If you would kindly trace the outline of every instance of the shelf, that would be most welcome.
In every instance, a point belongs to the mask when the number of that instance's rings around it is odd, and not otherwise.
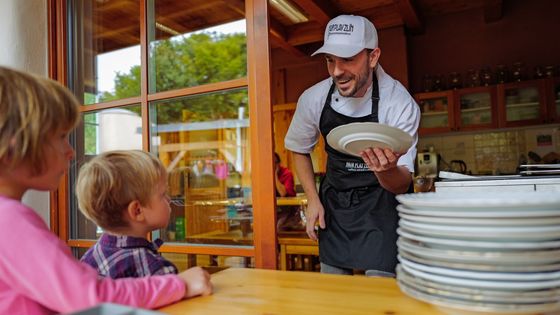
[[[446,111],[440,111],[434,112],[436,111],[431,111],[429,112],[424,112],[420,115],[425,116],[438,116],[443,115],[447,116],[448,114],[448,112]]]
[[[233,198],[222,200],[201,200],[193,201],[193,205],[196,206],[212,206],[219,205],[223,206],[241,204],[244,202],[244,198],[238,197],[240,198]]]
[[[520,103],[506,104],[506,107],[509,108],[527,107],[535,106],[539,106],[541,105],[537,102],[530,102],[526,103]]]
[[[485,107],[474,108],[466,109],[461,109],[461,113],[477,112],[480,111],[490,111],[491,109],[490,105]]]

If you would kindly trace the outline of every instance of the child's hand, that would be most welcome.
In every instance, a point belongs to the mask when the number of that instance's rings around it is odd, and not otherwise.
[[[199,267],[194,267],[178,274],[179,277],[184,281],[186,286],[185,297],[188,298],[200,295],[210,295],[213,290],[212,284],[210,281],[210,276],[208,272],[203,269]]]

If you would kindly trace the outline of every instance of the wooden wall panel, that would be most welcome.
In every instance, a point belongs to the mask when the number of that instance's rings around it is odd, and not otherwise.
[[[560,20],[557,15],[560,10],[560,2],[553,0],[543,0],[539,1],[509,1],[504,3],[504,11],[503,18],[493,23],[484,23],[484,13],[482,9],[468,11],[456,14],[426,19],[424,34],[409,37],[409,52],[411,80],[411,88],[415,91],[420,91],[423,74],[448,74],[454,70],[464,75],[470,68],[479,69],[487,65],[495,69],[496,64],[505,64],[511,69],[512,64],[517,61],[525,62],[528,72],[532,73],[535,65],[560,65],[560,43],[557,39],[560,28]]]

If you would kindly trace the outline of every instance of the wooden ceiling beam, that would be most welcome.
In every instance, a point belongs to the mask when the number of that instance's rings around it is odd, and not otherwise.
[[[269,21],[270,25],[269,30],[269,39],[272,44],[292,54],[297,57],[307,57],[307,55],[302,51],[298,49],[291,44],[286,40],[287,37],[286,32],[281,23],[269,16]]]
[[[244,17],[245,17],[245,5],[244,1],[240,0],[222,0],[222,2],[235,11]]]
[[[283,25],[275,19],[269,16],[269,39],[271,44],[284,50],[298,57],[305,57],[306,54],[292,45],[286,41],[286,32]],[[223,2],[229,6],[232,9],[241,14],[245,17],[245,6],[244,1],[240,0],[224,0]]]
[[[325,27],[316,23],[312,22],[307,22],[305,23],[299,23],[289,27],[287,32],[288,36],[286,37],[288,42],[289,43],[294,46],[315,42],[323,41],[324,29]]]
[[[334,18],[338,13],[334,8],[333,4],[328,0],[298,0],[296,3],[308,14],[311,19],[316,20],[320,24],[324,26],[330,21],[330,19]]]
[[[501,19],[503,14],[503,5],[502,0],[485,0],[484,3],[484,19],[486,23],[496,22],[497,21]]]
[[[411,0],[394,0],[395,5],[397,10],[400,14],[405,25],[410,32],[418,34],[423,32],[424,26]]]

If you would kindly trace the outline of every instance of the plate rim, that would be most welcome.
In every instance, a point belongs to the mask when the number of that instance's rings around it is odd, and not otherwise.
[[[338,133],[347,128],[364,128],[368,126],[371,128],[382,128],[386,129],[385,132],[390,131],[398,134],[395,136],[389,136],[395,139],[397,143],[401,143],[401,149],[399,153],[404,154],[411,148],[414,141],[413,136],[401,129],[397,127],[382,123],[376,122],[354,122],[334,127],[327,135],[326,140],[329,145],[334,149],[340,152],[354,156],[360,156],[348,151],[347,151],[338,144],[339,141],[334,138],[340,139],[343,136],[338,136]],[[382,134],[388,136],[384,133],[378,132],[373,132],[370,134]],[[401,142],[406,141],[405,145]],[[361,130],[356,132],[362,132]],[[392,147],[389,143],[388,145]]]

